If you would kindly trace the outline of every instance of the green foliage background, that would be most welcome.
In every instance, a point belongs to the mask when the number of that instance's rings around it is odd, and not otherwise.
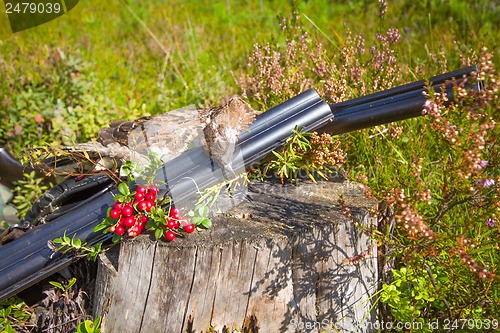
[[[0,129],[0,144],[8,147],[21,159],[24,146],[89,140],[95,136],[98,128],[106,125],[109,119],[132,118],[139,115],[160,113],[192,104],[201,105],[217,104],[221,98],[238,90],[234,78],[244,71],[254,43],[274,42],[283,44],[286,37],[280,34],[277,16],[288,16],[295,7],[299,14],[309,17],[304,28],[316,35],[333,54],[345,43],[347,29],[364,37],[367,43],[372,42],[376,32],[383,31],[382,27],[398,27],[403,37],[396,50],[401,61],[408,65],[408,71],[399,74],[398,81],[407,82],[459,67],[459,48],[464,54],[486,45],[498,55],[499,25],[500,10],[494,1],[477,1],[470,4],[466,1],[400,1],[389,4],[389,10],[382,20],[378,17],[379,1],[298,1],[294,3],[277,1],[147,1],[128,1],[130,9],[148,26],[159,42],[155,41],[121,1],[90,1],[81,2],[66,15],[43,25],[5,38],[0,43],[0,117],[4,120]],[[446,60],[434,61],[428,55],[446,53]],[[44,115],[43,123],[33,121],[36,114]]]

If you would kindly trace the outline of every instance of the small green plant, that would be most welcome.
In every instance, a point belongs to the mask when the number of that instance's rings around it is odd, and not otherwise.
[[[55,281],[49,281],[50,284],[58,288],[62,293],[62,297],[66,297],[66,296],[68,292],[76,282],[78,280],[74,277],[70,279],[66,285],[63,285],[62,283]]]
[[[35,171],[31,171],[30,173],[25,173],[24,178],[15,182],[15,186],[13,191],[14,195],[12,202],[15,206],[18,212],[19,217],[23,217],[32,205],[36,199],[52,186],[52,184],[44,184],[45,179],[37,175]]]
[[[133,237],[138,236],[142,231],[146,229],[154,233],[156,239],[164,238],[169,241],[173,241],[183,231],[189,234],[195,231],[195,227],[199,230],[212,227],[211,220],[207,217],[208,213],[208,207],[203,204],[199,204],[194,207],[194,211],[190,211],[187,216],[183,216],[181,210],[173,206],[172,199],[166,195],[157,197],[160,192],[159,186],[151,184],[141,185],[137,186],[129,181],[124,181],[118,185],[119,194],[115,196],[115,202],[114,206],[108,209],[107,216],[94,230],[95,232],[100,231],[104,233],[113,232],[113,242],[119,242],[124,236]]]
[[[5,221],[0,221],[0,229],[6,229],[10,227],[10,225]]]
[[[392,309],[391,313],[393,317],[394,322],[408,323],[419,322],[424,322],[423,313],[424,309],[430,304],[437,302],[435,298],[431,295],[436,294],[435,289],[428,279],[418,275],[411,268],[404,267],[392,270],[394,279],[392,283],[388,284],[383,284],[380,296],[380,301],[388,305]],[[426,328],[426,325],[421,326]]]
[[[330,135],[326,133],[320,135],[316,132],[308,133],[295,128],[292,134],[287,140],[283,148],[272,152],[274,156],[270,161],[263,161],[264,167],[263,176],[265,177],[270,172],[277,174],[282,182],[287,178],[291,181],[298,178],[299,173],[305,173],[315,183],[314,173],[319,174],[323,179],[328,179],[328,174],[332,172],[334,167],[340,167],[345,162],[346,156],[345,152],[340,147],[340,142]]]
[[[100,327],[102,318],[99,315],[94,321],[90,320],[85,320],[79,324],[75,333],[98,333],[102,332]]]
[[[30,328],[34,328],[35,326],[31,321],[33,314],[33,310],[28,307],[23,301],[16,297],[12,297],[1,302],[0,303],[0,332],[5,333],[13,333],[21,331],[21,329],[26,330]]]
[[[95,261],[98,255],[105,251],[102,246],[102,242],[99,242],[93,246],[88,246],[87,242],[82,242],[80,238],[76,238],[76,233],[71,238],[66,235],[64,231],[64,235],[51,241],[54,245],[58,245],[58,247],[54,247],[57,251],[61,251],[63,253],[73,252],[79,255],[86,256],[90,260]]]
[[[144,183],[149,184],[160,183],[156,181],[157,171],[164,165],[163,161],[160,159],[156,153],[149,151],[147,155],[141,155],[142,162],[125,161],[123,165],[121,166],[120,175],[125,178],[130,182],[134,181],[138,178]]]
[[[121,168],[121,174],[127,179],[120,182],[117,187],[118,191],[114,198],[115,202],[113,206],[108,208],[106,217],[94,228],[94,232],[100,232],[104,234],[113,233],[112,242],[117,243],[125,237],[136,237],[145,230],[151,231],[157,240],[163,237],[168,241],[172,241],[183,232],[188,234],[205,229],[211,228],[212,222],[208,216],[209,208],[204,203],[198,202],[193,209],[183,216],[181,210],[173,206],[172,200],[167,194],[160,196],[160,188],[154,184],[157,170],[164,164],[154,154],[150,154],[147,159],[149,163],[142,164],[126,161]],[[102,241],[90,246],[74,235],[70,237],[65,234],[61,237],[52,240],[50,244],[53,249],[65,253],[72,251],[78,255],[86,256],[91,260],[96,260],[97,256],[105,251]],[[135,181],[144,181],[145,178],[147,182],[138,186]],[[119,175],[114,175],[115,179],[120,179]]]
[[[201,203],[199,203],[195,205],[194,209],[189,211],[187,214],[194,226],[198,228],[203,228],[208,229],[212,227],[212,222],[210,218],[208,216],[209,210],[208,206],[205,205]]]

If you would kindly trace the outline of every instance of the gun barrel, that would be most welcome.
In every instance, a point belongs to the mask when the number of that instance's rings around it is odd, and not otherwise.
[[[421,114],[425,98],[422,94],[425,89],[425,81],[420,81],[330,106],[324,102],[314,90],[309,90],[258,116],[247,132],[242,134],[239,141],[240,159],[235,160],[235,168],[248,166],[259,161],[273,150],[282,146],[296,127],[309,131],[317,130],[338,134],[417,116]],[[72,261],[71,257],[53,253],[49,246],[49,241],[66,233],[70,238],[74,235],[90,244],[102,239],[102,235],[93,233],[94,226],[106,216],[106,210],[113,202],[113,195],[117,189],[110,187],[100,189],[82,204],[75,206],[49,223],[41,225],[29,231],[22,237],[12,242],[0,247],[0,300],[15,294],[57,271]],[[192,199],[198,192],[219,182],[220,178],[213,177],[214,167],[201,162],[206,156],[201,147],[192,150],[165,164],[158,172],[158,177],[167,180],[171,192],[175,198],[176,203]],[[451,99],[453,92],[453,84],[447,81],[455,77],[458,83],[467,83],[471,73],[478,70],[473,66],[461,70],[444,74],[430,79],[433,88],[438,92],[445,83],[445,90]],[[481,89],[478,83],[473,89]]]
[[[453,95],[454,85],[450,80],[454,77],[458,85],[464,84],[474,90],[481,90],[481,82],[477,80],[472,75],[478,71],[477,65],[469,67],[436,76],[431,78],[427,81],[423,80],[347,101],[331,105],[331,107],[334,117],[334,121],[327,124],[320,129],[333,134],[339,134],[361,129],[389,123],[419,116],[422,114],[422,108],[426,100],[422,93],[428,89],[425,86],[428,82],[436,92],[440,92],[443,87],[449,99],[453,101]]]

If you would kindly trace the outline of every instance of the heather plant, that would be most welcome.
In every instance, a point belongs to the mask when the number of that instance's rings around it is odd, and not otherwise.
[[[349,153],[345,166],[350,178],[363,182],[369,194],[380,200],[379,230],[371,233],[386,253],[381,259],[391,258],[395,265],[393,271],[382,282],[384,292],[399,295],[391,298],[388,294],[381,298],[384,319],[428,323],[446,318],[451,321],[466,318],[492,320],[498,317],[500,300],[498,272],[499,206],[498,144],[499,78],[494,68],[491,53],[483,49],[480,56],[471,51],[460,53],[460,62],[464,65],[479,64],[477,79],[485,85],[479,92],[470,88],[477,86],[477,81],[469,81],[462,85],[455,84],[454,96],[451,100],[444,92],[428,90],[422,118],[377,127],[357,133],[350,133],[340,137],[342,149]],[[312,86],[330,102],[337,102],[391,87],[401,81],[400,75],[405,67],[398,63],[396,48],[399,37],[397,29],[391,28],[375,36],[376,44],[366,48],[363,37],[348,32],[343,46],[334,53],[316,40],[300,26],[300,17],[281,21],[287,37],[284,45],[274,44],[255,45],[249,61],[247,74],[242,76],[239,82],[244,93],[256,103],[266,105],[287,99]],[[275,159],[267,164],[267,168],[298,172],[297,161],[301,159],[287,151],[275,152]],[[444,49],[438,54],[429,54],[431,58],[443,70],[447,70],[447,55]],[[401,272],[411,273],[402,284]],[[424,76],[422,68],[418,67],[412,70]],[[382,2],[381,17],[387,11]],[[472,328],[480,329],[481,322]]]
[[[362,35],[354,35],[348,32],[343,46],[332,55],[317,36],[313,38],[301,25],[301,17],[295,12],[290,19],[282,18],[280,24],[286,36],[286,41],[284,45],[267,43],[263,45],[255,44],[246,69],[239,79],[239,84],[244,96],[250,98],[266,107],[270,107],[282,102],[309,88],[314,87],[329,103],[334,103],[392,87],[398,80],[399,65],[396,60],[397,55],[394,46],[400,38],[400,34],[396,28],[391,28],[382,33],[376,33],[374,45],[367,48],[365,40]]]
[[[483,56],[478,60],[480,68],[478,76],[484,83],[484,88],[479,92],[473,92],[462,86],[455,86],[455,99],[451,104],[444,93],[435,93],[429,90],[428,99],[423,111],[426,117],[414,124],[415,140],[422,143],[421,149],[407,154],[397,142],[401,160],[393,181],[387,184],[371,185],[393,210],[397,230],[390,238],[391,247],[397,254],[400,264],[411,267],[418,274],[425,276],[436,284],[436,299],[441,300],[441,306],[434,305],[425,309],[427,318],[491,318],[498,317],[499,285],[497,272],[499,263],[498,250],[499,229],[496,223],[499,214],[498,165],[498,146],[496,141],[499,134],[498,124],[499,96],[498,76],[491,61],[491,54],[483,49]],[[439,271],[439,280],[432,278]]]
[[[329,175],[342,166],[346,158],[346,153],[340,148],[340,142],[334,137],[327,133],[319,134],[315,132],[311,133],[303,132],[296,128],[286,142],[283,148],[272,152],[272,156],[269,160],[262,162],[265,166],[261,178],[265,178],[268,173],[273,173],[279,176],[282,183],[287,179],[292,180],[299,178],[299,172],[304,172],[312,181],[316,182],[315,173],[324,179],[328,179]]]

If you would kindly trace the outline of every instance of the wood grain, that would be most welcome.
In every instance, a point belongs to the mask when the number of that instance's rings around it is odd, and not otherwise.
[[[167,333],[208,332],[210,327],[219,332],[230,332],[233,328],[245,332],[351,332],[359,326],[362,333],[372,318],[370,297],[376,290],[376,248],[372,246],[372,241],[343,214],[336,200],[342,195],[359,221],[367,227],[375,222],[368,213],[376,204],[364,196],[357,183],[345,182],[302,182],[298,185],[283,185],[267,182],[252,185],[249,194],[250,200],[213,219],[213,229],[168,243],[155,241],[146,235],[124,242],[100,260],[95,300],[97,304],[94,315],[102,315],[104,332],[163,332]],[[348,264],[346,260],[371,249],[371,253],[357,264]],[[250,213],[252,218],[240,218]]]

